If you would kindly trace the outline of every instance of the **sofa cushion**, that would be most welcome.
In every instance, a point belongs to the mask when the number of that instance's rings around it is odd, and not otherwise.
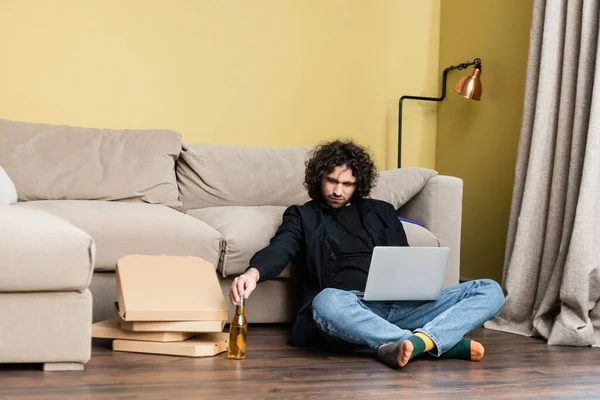
[[[94,244],[89,235],[59,217],[42,211],[11,205],[0,206],[0,292],[41,291],[67,291],[84,290],[90,282],[93,270],[94,252]]]
[[[185,144],[176,167],[181,200],[185,210],[218,206],[287,206],[304,203],[310,200],[303,186],[304,176],[304,163],[310,149],[302,148],[260,148],[229,146],[206,144]]]
[[[2,167],[0,165],[0,205],[8,205],[16,203],[18,198],[16,189],[11,179]]]
[[[282,221],[282,217],[286,207],[277,206],[244,207],[234,206],[227,207],[212,207],[187,211],[187,214],[205,222],[218,231],[223,236],[225,243],[224,256],[219,269],[224,277],[232,274],[237,275],[244,272],[248,265],[250,259],[255,253],[268,245]]]
[[[401,168],[399,169],[390,170],[380,172],[377,184],[372,190],[371,197],[375,199],[383,200],[392,204],[397,210],[419,193],[431,178],[435,177],[438,173],[434,170],[422,168]]]
[[[217,266],[220,255],[221,234],[205,223],[175,210],[159,205],[127,203],[119,202],[61,200],[63,201],[39,201],[18,203],[10,207],[42,210],[61,217],[89,234],[95,240],[97,252],[95,266],[96,270],[115,270],[117,260],[129,254],[188,256],[198,256]]]
[[[232,206],[228,207],[212,207],[187,211],[187,214],[205,222],[220,232],[225,241],[225,249],[224,256],[218,268],[224,277],[242,274],[248,266],[250,258],[258,251],[267,246],[282,222],[282,217],[286,207],[274,206],[250,207],[241,207]],[[439,247],[439,241],[433,234],[423,227],[412,223],[402,222],[410,245],[420,247]],[[278,277],[289,277],[292,269],[288,265]]]
[[[428,230],[425,228],[416,224],[406,222],[402,221],[402,224],[406,233],[409,246],[414,247],[439,247],[440,245],[439,239]]]
[[[21,200],[120,200],[164,205],[175,208],[180,207],[174,165],[181,150],[181,136],[176,132],[165,130],[120,130],[98,129],[19,122],[0,119],[0,162],[14,182]]]

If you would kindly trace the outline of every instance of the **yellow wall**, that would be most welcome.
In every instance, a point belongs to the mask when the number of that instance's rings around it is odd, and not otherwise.
[[[473,1],[461,0],[179,0],[175,1],[155,0],[0,0],[0,117],[39,122],[113,128],[169,128],[182,132],[185,141],[260,146],[307,146],[336,137],[352,138],[371,147],[382,170],[396,167],[397,100],[402,94],[437,96],[441,69],[479,56],[483,61],[484,98],[480,103],[467,101],[451,93],[451,87],[462,74],[456,71],[449,75],[447,99],[439,105],[426,102],[405,102],[403,128],[404,138],[403,165],[436,168],[440,173],[462,177],[465,183],[462,252],[462,275],[500,279],[510,203],[521,114],[532,0]]]
[[[396,100],[401,94],[434,95],[438,90],[439,20],[440,0],[413,1],[381,0],[253,0],[105,0],[101,1],[79,0],[2,0],[0,4],[0,117],[39,122],[111,128],[169,128],[182,132],[185,141],[262,146],[308,146],[333,137],[353,138],[371,147],[381,168],[393,168],[396,162]],[[405,110],[405,165],[435,166],[436,110],[430,105],[415,105]]]
[[[473,1],[465,0],[443,0],[441,6],[440,70],[448,66],[478,57],[482,59],[483,96],[480,102],[466,100],[450,92],[448,97],[440,106],[438,112],[436,167],[439,173],[461,177],[464,181],[463,224],[462,232],[461,275],[476,278],[487,277],[501,279],[518,141],[522,115],[525,75],[532,13],[532,0]],[[449,90],[463,74],[455,71],[450,74]]]

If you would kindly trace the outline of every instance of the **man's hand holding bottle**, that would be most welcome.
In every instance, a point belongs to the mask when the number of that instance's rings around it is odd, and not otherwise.
[[[252,267],[248,269],[245,273],[239,276],[234,279],[231,287],[229,295],[231,303],[235,305],[239,304],[240,298],[243,297],[247,300],[256,287],[258,281],[260,277],[260,273],[257,269]]]

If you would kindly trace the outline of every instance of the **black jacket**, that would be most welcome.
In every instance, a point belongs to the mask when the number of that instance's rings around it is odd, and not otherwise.
[[[278,276],[289,263],[293,263],[295,276],[301,281],[302,297],[301,304],[291,333],[290,344],[298,346],[306,345],[316,337],[318,329],[313,320],[311,306],[313,298],[323,289],[323,272],[330,263],[335,263],[336,255],[328,244],[327,238],[333,224],[334,215],[318,200],[313,200],[301,206],[291,206],[285,211],[281,225],[267,247],[255,254],[250,261],[250,266],[256,268],[260,273],[260,282]],[[364,226],[374,242],[376,246],[408,246],[406,235],[401,222],[397,219],[396,211],[392,205],[383,201],[371,199],[360,199],[355,201]]]

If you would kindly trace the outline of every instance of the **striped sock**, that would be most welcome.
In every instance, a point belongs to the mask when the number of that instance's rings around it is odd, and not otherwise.
[[[446,358],[461,359],[475,361],[479,361],[483,357],[485,350],[482,344],[476,341],[467,338],[463,338],[461,341],[440,356],[440,358]]]

